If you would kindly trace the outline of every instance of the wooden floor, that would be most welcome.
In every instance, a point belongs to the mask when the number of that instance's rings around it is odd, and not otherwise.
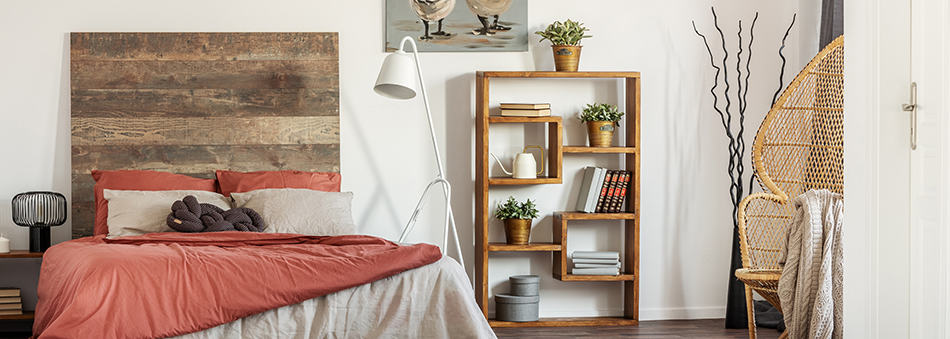
[[[744,329],[738,330],[728,330],[723,328],[723,319],[707,319],[705,320],[687,320],[647,321],[641,322],[639,327],[580,327],[558,328],[553,327],[547,328],[498,328],[494,331],[499,338],[723,338],[748,338],[748,330]],[[773,329],[758,329],[758,338],[767,339],[778,338],[780,333]]]

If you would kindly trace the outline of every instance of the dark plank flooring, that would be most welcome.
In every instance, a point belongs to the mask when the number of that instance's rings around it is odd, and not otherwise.
[[[723,329],[723,319],[704,319],[702,320],[683,320],[649,321],[641,322],[639,327],[560,327],[538,328],[496,328],[495,333],[500,338],[637,338],[748,338],[748,329]],[[781,334],[774,329],[759,328],[758,333],[758,338],[767,339],[777,338]]]

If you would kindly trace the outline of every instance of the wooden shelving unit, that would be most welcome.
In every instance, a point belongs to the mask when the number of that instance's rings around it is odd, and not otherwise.
[[[622,317],[543,318],[536,322],[509,322],[489,320],[490,325],[496,327],[620,326],[638,325],[639,275],[639,265],[640,113],[640,72],[541,72],[479,71],[476,75],[476,173],[475,188],[476,202],[475,225],[475,289],[477,301],[484,315],[488,316],[488,266],[489,254],[495,252],[553,252],[552,277],[567,282],[622,282],[624,286],[624,313]],[[508,245],[504,243],[488,242],[488,226],[491,216],[489,201],[490,188],[494,186],[517,185],[562,184],[562,160],[564,154],[585,155],[607,154],[622,155],[624,159],[624,167],[634,173],[630,188],[627,192],[625,213],[587,213],[566,211],[554,213],[553,243],[531,243],[527,245]],[[625,144],[621,146],[599,148],[582,145],[563,145],[561,117],[503,117],[490,115],[490,83],[493,78],[522,79],[548,78],[575,79],[617,79],[624,82]],[[549,127],[548,134],[548,176],[535,179],[489,178],[489,125],[500,123],[547,123]],[[624,243],[622,265],[624,272],[616,276],[588,276],[567,274],[567,243],[568,223],[573,220],[624,220]]]

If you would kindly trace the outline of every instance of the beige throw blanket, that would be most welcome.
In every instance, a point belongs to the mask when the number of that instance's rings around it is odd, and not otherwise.
[[[841,195],[825,190],[811,190],[794,199],[795,212],[788,232],[786,249],[783,254],[784,264],[782,275],[779,282],[778,291],[789,339],[806,338],[843,338],[842,307],[842,282],[843,278],[841,232],[843,213],[843,199]]]

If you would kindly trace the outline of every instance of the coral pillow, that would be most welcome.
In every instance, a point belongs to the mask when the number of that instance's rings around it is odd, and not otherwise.
[[[104,197],[103,191],[106,189],[115,190],[162,191],[175,190],[195,190],[216,192],[216,184],[214,179],[204,179],[164,172],[141,170],[127,170],[107,171],[93,170],[92,175],[96,183],[94,187],[95,197],[95,214],[94,235],[108,234],[108,202]]]
[[[239,193],[262,189],[275,189],[286,188],[307,189],[328,192],[340,192],[341,182],[341,174],[333,172],[307,172],[290,170],[278,171],[240,172],[221,170],[217,170],[216,174],[221,194],[228,196],[232,193]]]

